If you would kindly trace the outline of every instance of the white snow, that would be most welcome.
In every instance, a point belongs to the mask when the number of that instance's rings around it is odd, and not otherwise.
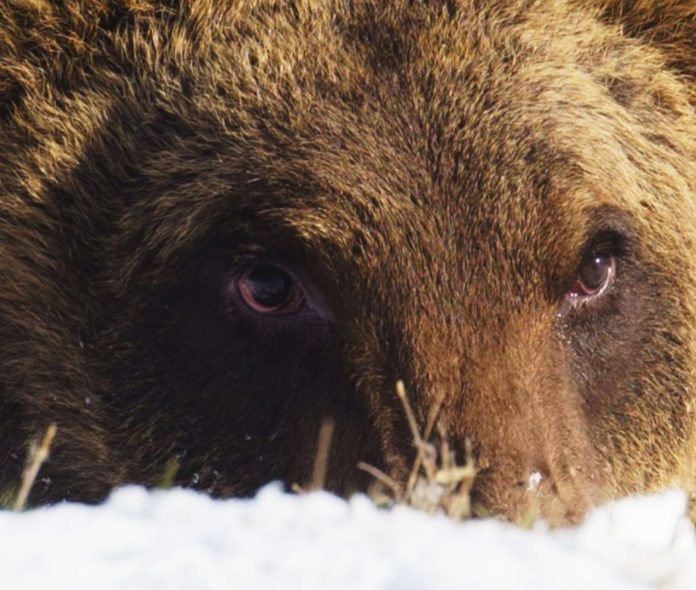
[[[528,482],[527,491],[536,491],[539,487],[542,480],[542,473],[535,471],[529,477]]]
[[[183,490],[149,492],[134,486],[118,490],[100,507],[66,504],[20,513],[0,512],[0,589],[91,589],[153,590],[182,588],[187,590],[360,589],[622,590],[629,589],[696,590],[696,535],[686,515],[686,497],[678,491],[658,496],[628,499],[597,509],[580,528],[548,532],[542,525],[529,532],[490,519],[460,523],[399,507],[388,512],[377,509],[361,495],[347,502],[325,493],[296,496],[283,494],[277,486],[266,486],[254,500],[213,500],[201,494]]]

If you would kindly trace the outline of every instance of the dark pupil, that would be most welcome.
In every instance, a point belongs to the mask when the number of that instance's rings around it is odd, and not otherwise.
[[[278,307],[286,303],[292,294],[293,282],[287,273],[277,268],[267,266],[254,269],[248,276],[248,281],[249,291],[257,303],[265,307],[272,308]]]
[[[580,279],[587,288],[594,290],[599,289],[604,283],[606,279],[609,266],[609,258],[605,256],[595,256],[591,259],[586,261],[583,265],[581,270]]]

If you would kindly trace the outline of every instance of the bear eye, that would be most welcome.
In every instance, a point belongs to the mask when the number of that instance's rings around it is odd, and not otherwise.
[[[302,291],[293,278],[282,268],[268,264],[264,264],[251,267],[240,276],[237,282],[237,287],[242,300],[254,312],[262,314],[292,314],[299,310],[304,298]]]
[[[578,270],[578,274],[575,283],[567,294],[567,297],[575,301],[597,296],[604,292],[614,279],[616,264],[614,256],[601,254],[592,254],[583,260]]]

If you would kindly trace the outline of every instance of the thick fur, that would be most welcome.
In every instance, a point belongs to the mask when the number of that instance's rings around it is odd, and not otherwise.
[[[597,500],[680,485],[696,492],[694,399],[696,383],[696,8],[691,0],[382,2],[194,2],[1,0],[0,16],[0,483],[8,488],[18,481],[29,444],[52,422],[59,424],[55,448],[31,496],[34,503],[63,499],[100,500],[114,485],[129,482],[156,484],[172,457],[180,463],[176,481],[222,495],[248,494],[274,478],[303,484],[310,475],[319,425],[327,415],[337,420],[328,473],[328,487],[344,494],[368,484],[355,465],[367,460],[403,483],[414,460],[407,423],[394,392],[396,379],[404,379],[421,424],[441,399],[440,420],[459,455],[470,438],[480,467],[473,498],[490,511],[515,520],[539,502],[544,516],[557,523],[576,519]],[[257,258],[289,267],[325,313],[320,317],[265,318],[248,313],[229,290],[240,267]],[[616,280],[600,298],[572,308],[566,297],[585,255],[600,245],[616,256]],[[543,476],[536,496],[526,488],[535,471]]]

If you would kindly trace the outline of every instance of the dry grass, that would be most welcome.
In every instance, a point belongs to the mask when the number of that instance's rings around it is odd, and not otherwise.
[[[429,513],[442,512],[452,518],[459,520],[471,518],[476,509],[472,504],[470,494],[477,472],[472,455],[470,441],[466,442],[466,455],[464,464],[458,466],[454,451],[449,447],[447,434],[441,424],[436,421],[442,404],[442,398],[436,403],[422,434],[419,428],[402,380],[396,383],[396,393],[402,404],[412,435],[416,453],[409,479],[404,488],[379,469],[364,463],[359,463],[358,467],[375,477],[376,485],[370,490],[370,497],[379,505],[396,503],[406,505]],[[439,446],[429,442],[437,422]]]
[[[304,486],[294,483],[291,487],[292,491],[299,494],[325,489],[326,475],[328,467],[328,462],[335,425],[334,419],[330,417],[326,417],[322,422],[319,433],[311,478],[309,482]]]
[[[326,418],[322,423],[319,434],[317,448],[310,486],[310,491],[320,490],[325,487],[327,469],[328,467],[328,459],[335,426],[335,421],[331,418]]]
[[[169,489],[173,487],[177,475],[180,469],[180,461],[175,457],[173,457],[168,460],[160,477],[155,487],[158,489]]]
[[[438,400],[422,433],[419,429],[402,380],[396,383],[396,393],[402,404],[412,435],[416,453],[410,475],[406,486],[401,486],[380,469],[361,461],[357,466],[374,477],[374,482],[367,493],[377,506],[405,505],[430,513],[441,512],[457,520],[469,519],[475,512],[478,517],[480,512],[471,502],[470,494],[477,472],[472,455],[470,442],[466,441],[466,457],[463,465],[457,464],[455,454],[448,444],[446,431],[436,420],[442,404],[442,399]],[[320,429],[311,480],[304,486],[293,484],[292,489],[296,494],[324,489],[329,453],[335,424],[333,419],[327,417],[322,424]],[[429,442],[437,423],[439,446]]]
[[[21,511],[26,507],[27,500],[40,469],[43,464],[48,458],[50,453],[50,449],[57,432],[57,426],[53,422],[47,429],[40,444],[32,443],[22,477],[20,487],[12,507],[16,511]]]

